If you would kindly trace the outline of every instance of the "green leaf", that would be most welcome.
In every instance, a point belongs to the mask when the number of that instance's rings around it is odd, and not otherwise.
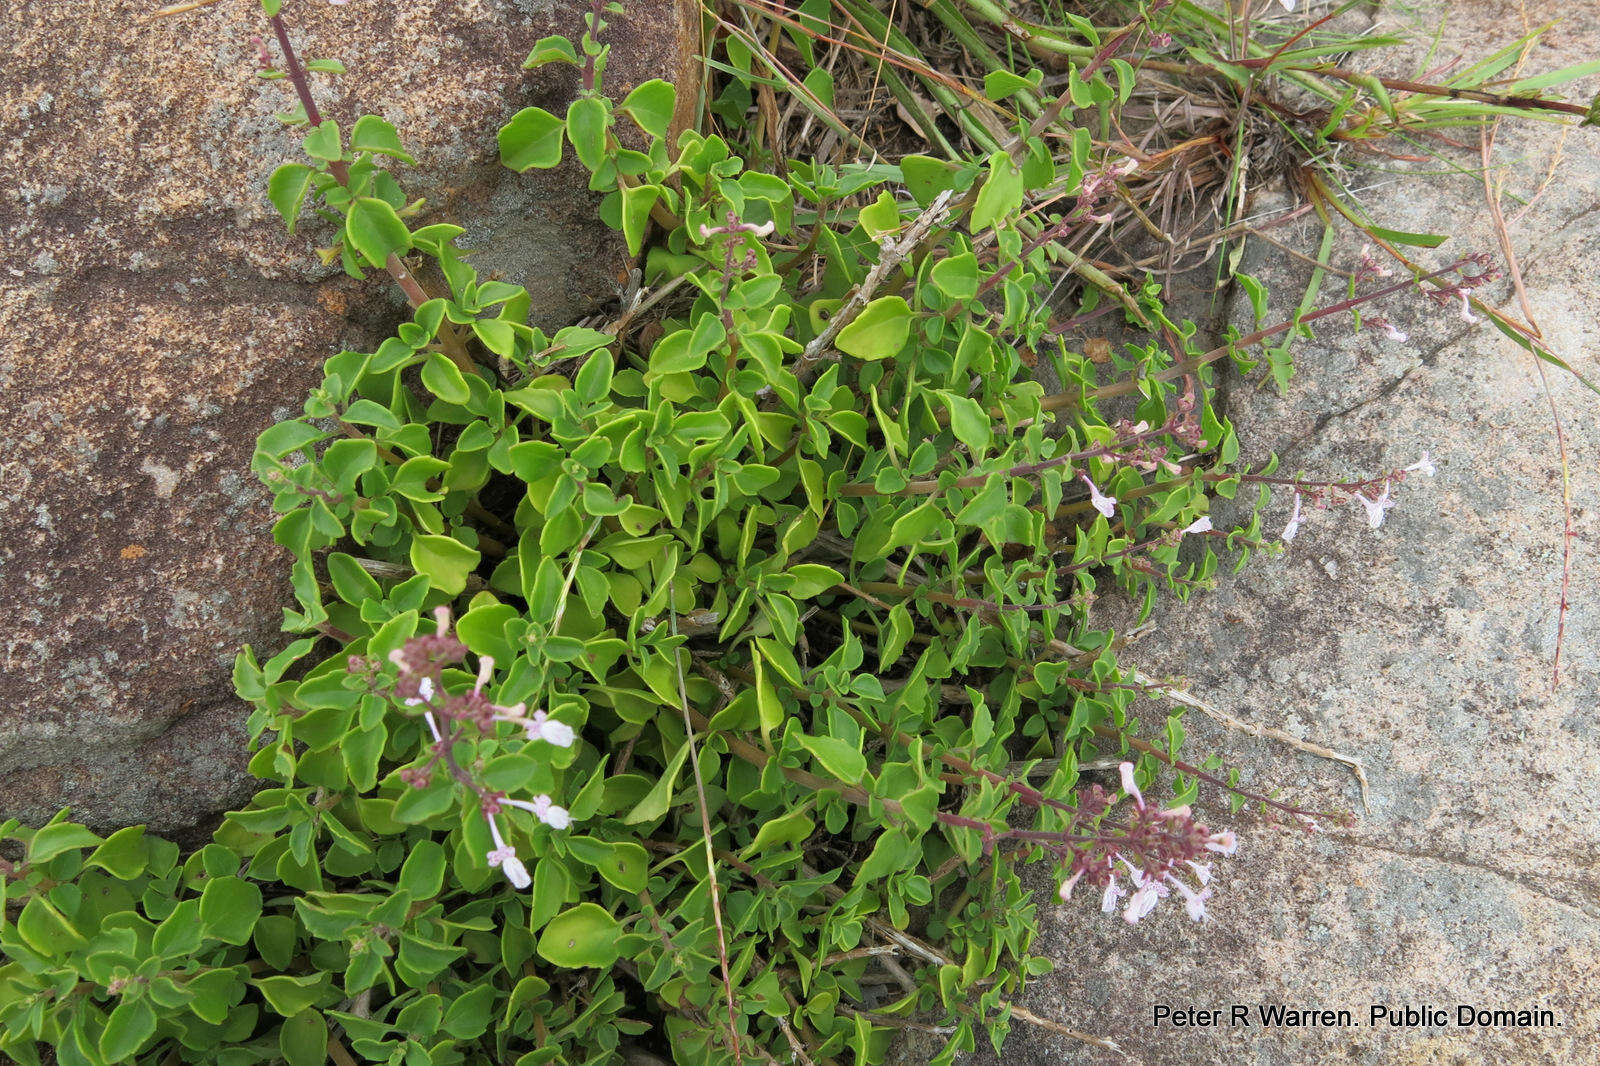
[[[442,352],[432,352],[423,365],[420,375],[422,384],[447,404],[464,405],[471,399],[471,391],[460,369]]]
[[[310,167],[296,162],[279,166],[271,176],[268,183],[268,198],[286,222],[288,233],[293,234],[300,213],[316,172]]]
[[[370,791],[376,784],[378,767],[388,736],[387,726],[380,720],[368,729],[348,733],[339,749],[347,773],[352,784],[361,791]]]
[[[489,350],[500,356],[508,358],[515,354],[516,330],[510,322],[500,319],[477,319],[472,324],[473,331]]]
[[[520,616],[518,610],[510,605],[486,602],[474,607],[458,619],[456,627],[457,636],[474,654],[491,656],[500,662],[509,663],[516,657],[516,650],[505,636],[507,624]]]
[[[953,300],[967,300],[975,296],[979,286],[979,270],[976,256],[970,251],[941,259],[930,269],[930,280],[943,294]]]
[[[302,142],[302,148],[312,158],[325,161],[335,161],[342,157],[338,123],[330,119],[323,122],[315,129],[306,135]]]
[[[942,192],[955,186],[956,168],[947,161],[923,155],[908,155],[900,160],[904,183],[919,205],[926,207]]]
[[[791,567],[787,572],[794,580],[794,584],[787,590],[787,594],[796,599],[809,599],[839,584],[844,580],[843,575],[833,568],[819,564],[804,563]]]
[[[517,113],[497,134],[501,159],[504,165],[519,172],[534,168],[551,168],[557,166],[561,159],[565,124],[553,114],[538,107],[528,107]]]
[[[1448,235],[1439,235],[1418,233],[1396,230],[1375,226],[1369,226],[1366,231],[1376,237],[1391,243],[1424,248],[1435,248],[1448,239]]]
[[[207,935],[228,944],[241,945],[248,941],[262,909],[262,893],[256,884],[235,876],[227,876],[210,879],[203,889],[200,902],[200,919]]]
[[[477,550],[446,536],[438,535],[418,535],[413,540],[409,554],[412,565],[418,573],[426,575],[433,587],[453,597],[460,594],[465,588],[467,578],[479,563],[481,555]]]
[[[964,444],[975,459],[981,460],[993,438],[993,427],[987,413],[979,403],[971,398],[944,393],[943,398],[949,411],[952,430],[958,440]]]
[[[665,139],[668,135],[676,107],[676,91],[672,84],[660,79],[652,79],[642,83],[630,92],[622,103],[622,109],[645,131],[655,137]]]
[[[432,840],[424,839],[413,846],[401,869],[397,884],[399,888],[409,893],[414,900],[430,900],[439,893],[442,887],[447,864],[447,857],[442,845]]]
[[[574,379],[574,390],[578,398],[585,403],[596,403],[609,395],[615,366],[613,357],[609,349],[602,348],[590,355],[586,360]]]
[[[283,975],[253,979],[249,982],[259,990],[273,1011],[285,1018],[291,1018],[315,1005],[329,990],[329,976],[326,972],[299,977]]]
[[[545,37],[538,41],[523,64],[523,69],[533,69],[552,62],[564,62],[576,66],[580,63],[571,41],[565,37],[552,35]]]
[[[329,1034],[327,1023],[320,1011],[306,1008],[284,1022],[280,1032],[280,1049],[287,1066],[323,1066],[328,1061],[327,1052]]]
[[[808,839],[815,828],[815,820],[803,809],[798,809],[780,817],[764,821],[754,839],[741,851],[741,857],[746,859],[771,848],[799,843]]]
[[[1037,88],[1035,82],[1017,75],[1008,70],[996,69],[986,73],[984,81],[984,94],[988,99],[997,101],[1020,92],[1030,92]],[[1042,71],[1035,69],[1034,74],[1042,74]]]
[[[648,357],[651,376],[661,376],[699,369],[705,364],[707,351],[694,345],[694,332],[683,328],[659,339]]]
[[[621,933],[620,923],[608,912],[596,904],[585,902],[565,910],[550,920],[541,934],[536,949],[541,957],[558,966],[572,969],[584,967],[610,967],[619,955],[617,943]]]
[[[428,788],[408,788],[395,805],[393,816],[396,821],[409,824],[417,824],[439,815],[450,808],[454,799],[453,791],[448,783],[436,782]]]
[[[449,1035],[461,1040],[471,1040],[480,1037],[488,1028],[492,1020],[496,988],[484,981],[456,996],[444,1013],[441,1028]]]
[[[598,170],[605,158],[606,134],[611,119],[609,101],[600,96],[581,96],[569,105],[566,122],[567,135],[580,162],[591,171]]]
[[[622,206],[621,217],[622,229],[630,256],[638,256],[642,249],[645,230],[652,210],[660,195],[660,189],[654,185],[642,185],[620,189]]]
[[[807,751],[811,753],[829,774],[840,781],[852,784],[859,783],[867,771],[866,759],[857,748],[835,737],[815,737],[798,733],[797,740]]]
[[[1021,172],[1006,151],[996,151],[988,162],[988,176],[980,190],[971,212],[969,227],[974,234],[990,228],[1019,208],[1021,204],[1024,184]]]
[[[648,853],[639,844],[628,841],[611,842],[584,836],[568,836],[564,841],[573,858],[597,870],[608,882],[625,891],[636,894],[646,888],[649,863]]]
[[[873,204],[861,208],[858,214],[858,221],[863,229],[874,241],[881,242],[885,236],[898,233],[903,225],[899,204],[889,192],[881,192]]]
[[[885,546],[890,549],[912,545],[933,538],[934,534],[942,529],[948,520],[946,515],[930,500],[915,508],[895,521],[890,531],[889,543]]]
[[[123,1000],[112,1010],[99,1039],[98,1050],[107,1064],[129,1062],[155,1033],[157,1022],[153,1009],[143,998]]]
[[[785,717],[784,707],[774,688],[767,678],[764,657],[758,654],[753,655],[756,677],[756,699],[760,729],[764,738],[769,738],[772,731],[782,725]]]
[[[393,125],[377,116],[365,115],[358,120],[351,133],[350,148],[352,152],[370,152],[393,157],[410,164],[415,164],[414,158],[406,152]]]
[[[28,861],[36,865],[44,863],[66,851],[101,844],[101,838],[82,825],[68,822],[62,822],[45,826],[37,831],[28,847]]]
[[[148,862],[148,850],[144,836],[144,826],[129,826],[114,832],[85,860],[85,866],[97,866],[120,880],[130,880],[145,870]]]
[[[347,603],[358,605],[365,601],[382,599],[381,586],[351,555],[335,552],[327,556],[326,565],[336,594]]]
[[[27,945],[43,956],[50,958],[84,947],[85,940],[60,912],[40,895],[32,895],[15,921],[16,932]]]
[[[346,224],[346,238],[351,248],[357,252],[372,266],[383,267],[390,254],[401,255],[411,250],[412,242],[409,230],[390,205],[382,200],[370,197],[360,197],[351,205]]]
[[[856,872],[854,881],[858,885],[869,885],[895,872],[911,867],[916,850],[915,846],[900,829],[890,829],[880,835],[873,849]]]
[[[686,740],[672,757],[667,767],[651,790],[629,813],[624,819],[625,824],[635,824],[656,819],[664,815],[667,811],[677,775],[689,752],[689,744]]]
[[[897,355],[905,345],[909,336],[912,312],[905,300],[898,296],[886,296],[874,300],[865,306],[854,320],[840,330],[835,343],[839,350],[863,360],[879,360]]]
[[[277,459],[284,455],[326,438],[330,434],[303,421],[291,420],[277,423],[261,433],[257,439],[256,452]]]
[[[177,904],[160,923],[151,939],[152,950],[157,955],[167,959],[175,959],[189,955],[198,950],[202,941],[201,927],[199,921],[199,899],[186,899]]]

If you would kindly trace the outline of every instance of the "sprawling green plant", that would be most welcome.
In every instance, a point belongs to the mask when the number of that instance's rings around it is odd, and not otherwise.
[[[616,1063],[629,1042],[693,1064],[739,1061],[879,1062],[895,1028],[925,1018],[949,1038],[939,1063],[1024,1016],[1012,997],[1050,962],[1030,955],[1036,913],[1017,871],[1040,858],[1135,921],[1171,891],[1203,916],[1208,852],[1232,852],[1234,840],[1140,794],[1158,762],[1178,767],[1179,805],[1213,774],[1175,759],[1184,728],[1173,713],[1157,743],[1138,737],[1132,702],[1152,686],[1117,664],[1113,636],[1089,624],[1088,605],[1109,584],[1144,600],[1209,580],[1221,540],[1244,562],[1271,481],[1361,500],[1381,520],[1391,482],[1310,483],[1233,470],[1237,442],[1210,405],[1209,366],[1238,349],[1197,350],[1193,325],[1168,318],[1154,283],[1127,293],[1061,244],[1138,165],[1107,154],[1084,129],[1053,145],[1034,78],[992,79],[991,98],[1022,102],[1012,131],[975,157],[752,170],[723,136],[672,130],[674,87],[651,80],[617,101],[603,94],[606,6],[594,5],[581,40],[545,39],[528,62],[576,65],[583,87],[564,117],[528,107],[500,132],[502,160],[518,171],[577,158],[644,274],[608,327],[533,328],[525,289],[477,275],[448,224],[419,225],[392,167],[413,162],[391,124],[368,115],[347,132],[321,118],[274,1],[268,2],[309,160],[280,167],[269,193],[292,229],[308,210],[340,234],[328,254],[353,275],[386,269],[412,302],[411,318],[374,351],[338,353],[299,416],[261,434],[253,467],[275,493],[275,539],[293,554],[293,643],[263,663],[246,648],[234,677],[252,712],[253,774],[271,782],[191,856],[132,827],[103,838],[60,817],[44,828],[0,827],[21,850],[1,861],[0,1051],[33,1065],[45,1043],[64,1066],[120,1063]],[[1043,282],[1066,267],[1088,282],[1073,320],[1118,312],[1151,339],[1091,358],[1066,349]],[[1075,71],[1067,96],[1094,113],[1128,97],[1131,73],[1100,58]],[[1077,783],[1085,758],[1123,755],[1122,800]],[[1210,507],[1255,482],[1233,532],[1213,528]],[[426,262],[449,292],[433,298],[412,274]]]

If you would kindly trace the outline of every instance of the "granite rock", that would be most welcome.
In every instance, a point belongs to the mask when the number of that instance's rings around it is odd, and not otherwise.
[[[1197,926],[1170,902],[1133,927],[1082,898],[1062,907],[1046,874],[1036,875],[1044,927],[1038,950],[1058,963],[1021,1001],[1037,1013],[1120,1043],[1127,1058],[1018,1023],[1002,1055],[973,1059],[1022,1066],[1133,1061],[1150,1064],[1593,1062],[1600,979],[1600,731],[1593,714],[1600,701],[1600,439],[1594,394],[1567,372],[1545,366],[1494,330],[1413,294],[1382,309],[1410,338],[1402,343],[1330,318],[1295,349],[1297,372],[1285,395],[1231,375],[1226,399],[1250,461],[1278,452],[1286,468],[1313,476],[1360,477],[1413,464],[1426,449],[1438,471],[1395,487],[1396,505],[1376,531],[1357,504],[1311,513],[1288,551],[1221,578],[1216,590],[1164,608],[1125,658],[1153,676],[1186,676],[1193,693],[1240,717],[1362,758],[1372,781],[1370,811],[1346,769],[1271,741],[1241,736],[1191,712],[1189,753],[1222,751],[1248,784],[1309,808],[1355,811],[1353,828],[1313,833],[1271,827],[1249,812],[1230,820],[1243,842],[1236,858],[1219,861],[1209,921]],[[1496,136],[1494,164],[1530,304],[1547,343],[1590,380],[1599,379],[1600,277],[1593,267],[1600,242],[1600,131],[1507,121]],[[1382,5],[1379,27],[1444,36],[1431,60],[1418,48],[1393,61],[1402,77],[1464,54],[1470,63],[1545,21],[1564,17],[1525,65],[1529,74],[1593,59],[1600,42],[1600,20],[1589,7],[1537,0]],[[1440,267],[1466,251],[1501,254],[1476,175],[1393,178],[1352,172],[1352,181],[1379,225],[1453,237],[1419,256]],[[1552,686],[1562,574],[1563,500],[1551,402],[1562,415],[1571,474],[1573,563],[1558,685]],[[1262,243],[1244,262],[1274,288],[1273,322],[1295,307],[1309,277],[1301,265]],[[1348,1027],[1262,1027],[1258,1004],[1352,1012]],[[1156,1026],[1155,1008],[1229,1008],[1247,1007],[1251,1025]],[[1491,1010],[1551,1010],[1554,1024],[1460,1026],[1458,1005]],[[1372,1006],[1444,1009],[1446,1025],[1372,1026]],[[1510,284],[1482,290],[1491,305],[1524,317]],[[1286,525],[1290,501],[1280,494],[1267,512],[1271,537]],[[1321,229],[1276,231],[1314,253]],[[1346,266],[1359,260],[1360,240],[1343,240],[1334,254]],[[1476,162],[1476,133],[1454,158],[1467,170]],[[1564,95],[1585,100],[1600,87],[1592,77]],[[1152,730],[1171,705],[1144,702]],[[1325,288],[1323,303],[1342,297],[1342,280]],[[1212,823],[1231,823],[1210,795]],[[1234,317],[1248,330],[1248,303]],[[1270,192],[1253,209],[1271,212]]]
[[[230,661],[241,643],[276,647],[289,562],[270,542],[268,500],[247,469],[255,436],[275,420],[296,412],[329,354],[380,339],[401,311],[383,276],[359,284],[322,268],[313,248],[334,238],[313,222],[290,238],[264,196],[275,165],[298,158],[297,135],[272,117],[294,105],[289,83],[258,78],[256,36],[272,37],[254,3],[216,4],[163,20],[130,0],[7,0],[0,17],[0,337],[0,384],[7,397],[0,423],[0,612],[10,623],[0,654],[0,813],[38,822],[66,804],[91,824],[179,828],[246,795],[244,706],[231,695]],[[514,111],[534,103],[562,113],[576,83],[572,68],[519,69],[533,42],[550,33],[578,34],[585,5],[574,0],[421,0],[405,4],[294,4],[284,9],[301,58],[340,58],[344,76],[314,75],[319,105],[345,128],[367,111],[395,122],[419,164],[400,174],[409,194],[427,198],[427,219],[460,222],[490,268],[530,287],[538,324],[563,325],[613,300],[629,265],[624,246],[595,219],[596,202],[577,166],[519,176],[497,166],[494,131]],[[696,0],[631,5],[607,34],[613,47],[607,89],[620,94],[652,76],[677,80],[685,118],[695,107],[700,14]]]

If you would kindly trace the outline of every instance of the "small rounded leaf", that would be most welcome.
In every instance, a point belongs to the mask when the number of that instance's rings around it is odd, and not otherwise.
[[[560,164],[565,124],[560,118],[538,107],[528,107],[517,113],[497,134],[502,164],[519,172],[534,168],[550,168]]]
[[[152,1007],[143,999],[124,999],[111,1013],[100,1036],[98,1047],[101,1056],[107,1064],[130,1061],[156,1031],[157,1022]]]
[[[258,886],[237,876],[216,877],[207,882],[201,896],[200,907],[200,920],[208,935],[227,944],[242,945],[249,940],[262,909],[262,894]]]
[[[609,967],[618,957],[617,943],[621,929],[620,923],[608,912],[594,903],[581,903],[557,915],[545,926],[537,945],[537,953],[552,964],[568,968],[593,967]]]
[[[288,1066],[322,1066],[327,1062],[328,1026],[320,1011],[307,1008],[285,1021],[280,1032],[280,1050]]]
[[[347,218],[346,238],[351,248],[373,266],[382,267],[390,254],[400,255],[412,249],[412,242],[409,230],[390,205],[384,201],[370,197],[360,197],[352,204]]]
[[[898,296],[879,297],[866,305],[854,320],[840,330],[836,340],[839,350],[863,360],[879,360],[897,355],[904,346],[909,336],[912,312],[905,300]]]

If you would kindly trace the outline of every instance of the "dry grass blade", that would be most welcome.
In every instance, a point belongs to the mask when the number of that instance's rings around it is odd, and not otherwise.
[[[696,789],[707,867],[707,874],[714,924],[717,932],[719,961],[725,993],[728,1021],[728,1040],[737,1065],[743,1062],[742,1044],[737,1025],[738,1014],[733,989],[721,903],[720,887],[716,869],[716,858],[710,821],[710,811],[698,755],[698,750],[681,658],[675,648],[673,653],[680,704]],[[676,611],[670,611],[673,636],[678,632],[678,617]]]
[[[1148,675],[1135,671],[1133,675],[1134,682],[1149,689],[1152,695],[1162,696],[1186,707],[1197,710],[1230,729],[1252,736],[1273,739],[1297,750],[1348,766],[1359,784],[1363,808],[1370,810],[1368,781],[1363,763],[1360,759],[1296,737],[1276,728],[1245,721],[1208,703],[1184,689],[1171,687]]]
[[[1550,413],[1561,470],[1563,518],[1562,563],[1555,644],[1551,666],[1551,691],[1559,686],[1561,661],[1569,603],[1573,541],[1576,536],[1573,521],[1571,470],[1564,426],[1542,360],[1535,356],[1534,364]],[[1493,181],[1492,154],[1501,119],[1497,114],[1480,133],[1480,141],[1484,192],[1499,246],[1527,325],[1533,336],[1542,339],[1543,335],[1531,306],[1523,280],[1520,264],[1501,206],[1503,186]]]

